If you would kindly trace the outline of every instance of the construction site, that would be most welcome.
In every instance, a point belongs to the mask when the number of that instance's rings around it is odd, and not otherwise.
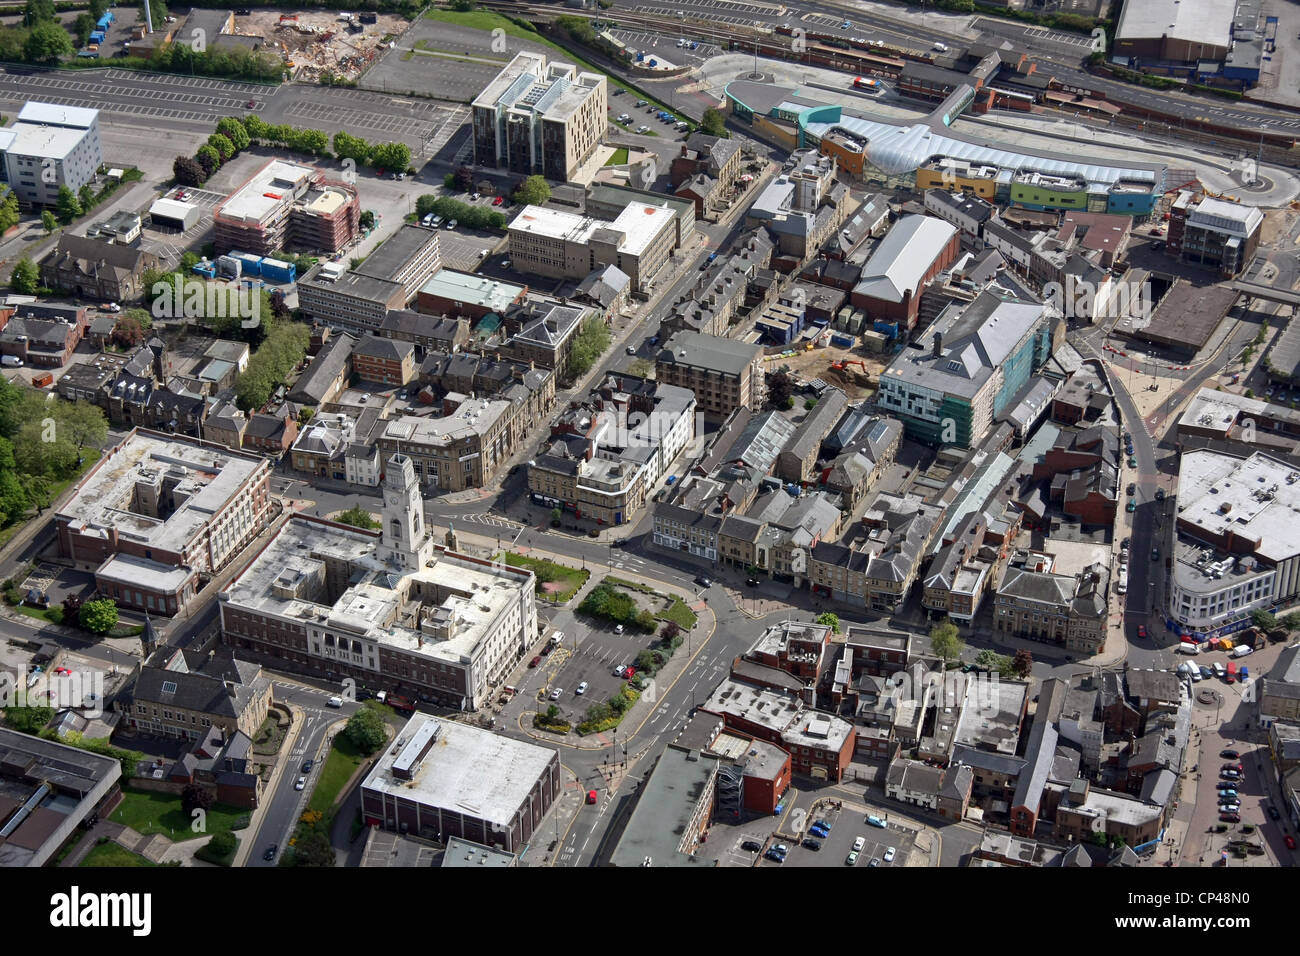
[[[369,12],[357,13],[322,11],[289,13],[273,10],[252,10],[248,16],[240,16],[235,19],[237,33],[264,37],[268,47],[278,51],[294,79],[313,83],[327,72],[346,79],[356,79],[374,60],[379,53],[408,27],[408,21],[400,15]]]
[[[807,350],[799,349],[768,356],[766,369],[770,374],[783,369],[794,377],[797,383],[805,387],[819,379],[842,390],[853,402],[873,397],[889,356],[867,354],[861,349],[854,349],[832,345]]]

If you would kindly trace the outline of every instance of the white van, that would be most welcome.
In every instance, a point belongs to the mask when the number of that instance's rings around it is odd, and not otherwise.
[[[1250,645],[1238,645],[1233,649],[1232,654],[1233,657],[1243,657],[1253,652],[1253,647]]]
[[[1222,663],[1216,661],[1210,666],[1216,677],[1222,679],[1225,675],[1226,671]]]
[[[327,701],[327,705],[332,708],[341,708],[343,704],[342,698],[338,696],[332,696]]]
[[[1196,655],[1200,653],[1200,646],[1182,642],[1176,647],[1177,652],[1190,655]]]
[[[941,42],[935,42],[933,45],[933,49],[941,53],[946,53],[948,50],[948,46]]]
[[[550,641],[550,645],[555,648],[561,644],[563,637],[562,631],[556,630],[551,634]]]

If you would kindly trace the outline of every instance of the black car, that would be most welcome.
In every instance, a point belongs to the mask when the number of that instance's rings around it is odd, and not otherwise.
[[[1276,807],[1271,805],[1266,809],[1270,818],[1275,821],[1280,819],[1280,813]]]
[[[1131,497],[1135,495],[1136,491],[1136,487],[1135,483],[1129,483],[1127,487],[1127,494]]]
[[[810,838],[802,840],[802,846],[812,851],[820,851],[822,845],[820,841]]]
[[[278,850],[278,844],[273,844],[268,847],[263,856],[264,860],[269,861],[274,859]]]
[[[303,763],[301,772],[305,774],[311,772],[314,766],[314,760],[309,758]]]
[[[1238,751],[1231,749],[1226,749],[1221,751],[1219,756],[1224,759],[1237,760],[1241,757]]]
[[[759,842],[752,840],[746,840],[741,845],[741,849],[746,851],[755,853],[761,851],[761,845]]]
[[[1152,548],[1151,555],[1151,561],[1156,561],[1160,558],[1160,553],[1158,548]]]
[[[746,581],[746,585],[750,587],[754,587],[758,585],[758,579],[753,577],[749,577]]]
[[[1123,432],[1123,437],[1126,444],[1132,444],[1132,434],[1128,431]]]
[[[1125,537],[1120,544],[1123,549],[1128,549],[1130,546],[1130,537]]]
[[[1156,500],[1163,500],[1165,496],[1165,492],[1161,489],[1156,489],[1154,496]]]
[[[699,575],[694,578],[694,583],[705,589],[712,587],[712,583],[711,579],[704,575]]]

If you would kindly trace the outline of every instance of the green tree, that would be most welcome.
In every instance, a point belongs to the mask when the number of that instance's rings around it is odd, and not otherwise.
[[[541,205],[548,201],[551,195],[551,190],[544,177],[537,175],[530,175],[523,181],[515,191],[512,198],[517,203],[521,205]]]
[[[351,159],[359,166],[370,165],[373,148],[369,143],[344,131],[339,131],[333,136],[332,144],[334,153],[340,160]]]
[[[839,616],[832,612],[824,612],[815,619],[817,624],[830,627],[833,633],[839,633],[841,628]]]
[[[71,38],[65,29],[57,23],[41,23],[31,29],[24,44],[24,55],[28,62],[41,64],[57,62],[62,57],[71,55],[74,49]]]
[[[206,847],[209,855],[219,859],[231,856],[237,848],[238,842],[234,834],[229,831],[222,831],[213,835]]]
[[[86,602],[82,605],[79,616],[80,623],[83,628],[97,634],[107,634],[118,622],[118,610],[114,601],[110,599],[99,599]]]
[[[370,230],[374,228],[376,224],[375,212],[372,210],[365,210],[360,214],[359,221],[359,225],[362,230]]]
[[[354,507],[340,513],[335,517],[334,521],[367,530],[374,530],[380,527],[379,522],[373,519],[369,511],[358,506]]]
[[[218,154],[223,164],[231,158],[235,152],[234,144],[225,136],[219,133],[213,133],[207,141],[206,145],[211,146]]]
[[[315,409],[305,405],[300,411],[297,419],[299,426],[305,426],[315,414]]]
[[[723,138],[729,138],[729,133],[725,125],[725,116],[715,108],[707,108],[703,114],[701,128],[707,134]]]
[[[0,525],[7,526],[16,523],[24,518],[29,504],[28,497],[22,483],[14,471],[0,471]]]
[[[54,214],[48,209],[44,209],[41,214],[41,219],[42,225],[49,235],[58,227],[58,221]]]
[[[35,294],[40,286],[39,270],[29,257],[23,256],[15,265],[11,273],[10,288],[17,293],[27,295]]]
[[[160,29],[164,24],[169,13],[166,3],[162,0],[149,0],[149,8],[152,15],[152,20],[155,29]],[[144,12],[144,3],[143,0],[139,5],[139,22],[143,24],[147,21]]]
[[[945,662],[958,658],[965,642],[960,638],[957,626],[946,618],[931,628],[929,635],[931,651],[942,658]]]
[[[54,0],[27,0],[24,12],[23,25],[30,27],[34,27],[40,24],[57,22],[57,14]]]
[[[93,22],[97,22],[108,9],[109,4],[108,0],[90,0],[88,7],[88,12]]]
[[[54,709],[47,706],[14,706],[6,708],[4,712],[6,725],[17,731],[35,736],[50,723],[55,714]]]
[[[10,191],[3,201],[0,201],[0,236],[15,226],[20,221],[21,213],[16,194]]]
[[[1274,615],[1263,609],[1255,609],[1250,612],[1250,618],[1253,625],[1265,631],[1269,631],[1274,629],[1278,623],[1277,619]]]
[[[90,35],[94,30],[96,26],[96,20],[87,13],[82,13],[77,16],[74,22],[74,30],[77,40],[77,45],[84,47],[88,42]]]
[[[250,137],[243,123],[233,117],[224,117],[217,122],[216,131],[227,138],[232,144],[236,153],[248,148],[250,141]]]
[[[638,629],[646,633],[653,633],[657,625],[653,613],[647,609],[643,609],[635,615],[634,621]]]
[[[354,713],[348,720],[343,732],[351,743],[363,754],[371,754],[383,746],[386,736],[383,719],[375,709],[363,708]]]
[[[302,834],[294,847],[293,861],[296,866],[313,867],[331,867],[335,865],[335,852],[328,835],[316,827],[312,827]]]
[[[204,172],[204,179],[211,176],[222,164],[220,153],[211,144],[204,144],[195,153],[195,161],[199,163]]]
[[[97,199],[90,184],[86,183],[81,186],[77,193],[78,200],[83,210],[88,211],[93,208],[97,201]]]
[[[562,510],[557,507],[552,509],[550,516],[551,525],[558,527],[562,519]]]
[[[569,375],[576,377],[588,371],[608,348],[611,341],[610,331],[602,319],[591,314],[583,323],[571,346],[568,370]]]
[[[66,184],[59,187],[56,205],[57,217],[65,224],[69,224],[83,214],[82,206],[73,192]]]
[[[373,150],[373,163],[378,167],[396,172],[404,171],[411,164],[411,155],[409,147],[401,143],[383,143],[375,146]]]

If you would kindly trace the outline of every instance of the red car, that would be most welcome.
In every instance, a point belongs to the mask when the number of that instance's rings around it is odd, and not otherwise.
[[[256,107],[256,99],[251,99],[246,102],[246,108],[252,109]]]
[[[586,797],[586,804],[593,805],[598,802],[598,795],[597,791],[593,789],[588,791]]]
[[[623,676],[625,679],[630,680],[635,677],[636,673],[636,669],[632,666],[628,666]]]
[[[1240,814],[1235,812],[1225,812],[1219,814],[1219,820],[1222,822],[1239,823],[1241,819]]]
[[[492,204],[494,206],[499,206],[503,205],[504,201],[503,197],[498,196],[493,199]]]
[[[1139,625],[1137,629],[1137,636],[1140,638],[1147,638],[1147,633],[1146,629],[1144,625]]]
[[[1284,836],[1284,841],[1288,848],[1292,850],[1296,850],[1296,841],[1294,837],[1290,835]]]
[[[530,668],[534,668],[538,666],[541,662],[541,655],[535,655],[530,661],[528,665]]]
[[[66,667],[56,667],[53,672],[57,675],[71,675],[72,672]]]

